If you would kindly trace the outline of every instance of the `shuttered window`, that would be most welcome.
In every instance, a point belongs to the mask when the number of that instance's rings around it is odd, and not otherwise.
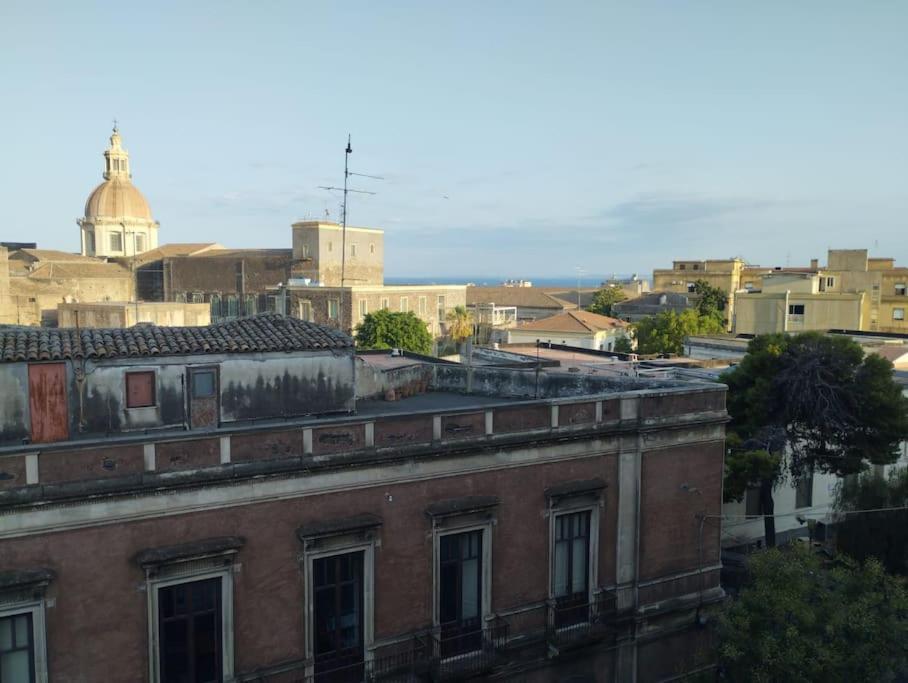
[[[126,374],[126,383],[127,405],[128,408],[146,407],[155,405],[155,389],[154,372],[150,371],[143,372],[131,372]]]

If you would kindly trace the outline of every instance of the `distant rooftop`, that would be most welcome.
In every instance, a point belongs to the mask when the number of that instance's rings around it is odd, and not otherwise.
[[[90,358],[139,357],[196,354],[305,351],[328,349],[352,348],[354,340],[339,331],[312,323],[276,314],[262,314],[250,317],[196,327],[170,327],[141,324],[127,329],[67,328],[46,328],[15,326],[0,326],[0,362],[14,362]]]
[[[517,331],[528,330],[551,332],[591,333],[627,327],[628,323],[619,319],[580,310],[566,312],[546,318],[518,325]]]

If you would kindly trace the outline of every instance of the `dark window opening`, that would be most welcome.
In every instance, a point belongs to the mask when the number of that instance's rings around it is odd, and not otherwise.
[[[215,397],[216,389],[215,370],[194,370],[192,373],[192,395],[193,399],[210,398]]]
[[[441,629],[441,648],[443,656],[450,656],[478,650],[482,645],[482,530],[448,535],[440,537],[439,586],[439,618]]]
[[[558,627],[586,621],[589,615],[589,585],[590,511],[559,515],[555,520],[554,563],[554,594],[556,602],[555,622]]]
[[[126,373],[127,408],[149,407],[155,405],[155,374],[152,370],[142,372],[132,372]]]
[[[360,551],[315,559],[313,564],[314,638],[316,681],[335,683],[361,681],[363,674],[363,577],[364,553]]]
[[[790,315],[804,315],[805,311],[805,305],[801,304],[790,304],[788,311]]]
[[[796,486],[796,497],[795,508],[803,508],[812,507],[813,479],[813,474],[809,473],[798,480]]]
[[[215,683],[222,680],[222,639],[221,578],[214,578],[159,588],[158,596],[160,681],[164,683]]]
[[[27,683],[33,683],[36,679],[32,613],[31,612],[0,618],[0,682]]]

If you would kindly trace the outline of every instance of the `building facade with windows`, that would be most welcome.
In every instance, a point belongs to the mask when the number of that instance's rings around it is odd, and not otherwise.
[[[467,286],[461,285],[370,285],[342,287],[323,287],[292,284],[287,290],[288,312],[304,320],[334,327],[352,334],[368,313],[385,309],[394,312],[412,312],[425,323],[430,334],[435,338],[446,334],[446,316],[455,306],[465,306]]]
[[[326,328],[267,315],[250,327],[239,322],[213,326],[190,339],[176,333],[103,335],[84,329],[79,347],[72,336],[1,339],[2,381],[19,383],[27,402],[0,403],[4,431],[0,470],[0,662],[16,681],[81,680],[178,681],[324,681],[489,679],[659,681],[711,664],[708,606],[723,597],[719,583],[719,526],[710,523],[720,512],[724,445],[724,386],[427,364],[428,386],[400,401],[358,401],[351,413],[351,340]],[[263,397],[277,385],[252,378],[279,363],[281,386],[292,385],[296,371],[314,379],[312,408],[275,415]],[[128,417],[74,432],[72,414],[80,400],[96,402],[96,414]],[[253,379],[230,399],[228,375]],[[186,408],[189,421],[152,418],[157,411],[179,414]]]
[[[735,297],[735,332],[753,334],[838,329],[884,333],[908,333],[905,313],[908,308],[908,268],[896,266],[892,258],[870,258],[866,249],[856,250],[829,250],[826,267],[821,267],[814,258],[809,269],[785,270],[778,269],[762,277],[760,288],[752,291],[740,291]]]

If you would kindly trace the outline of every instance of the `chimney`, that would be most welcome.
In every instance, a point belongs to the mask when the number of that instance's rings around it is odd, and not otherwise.
[[[814,258],[810,260],[810,266],[811,270],[818,270],[819,266],[818,259]]]

